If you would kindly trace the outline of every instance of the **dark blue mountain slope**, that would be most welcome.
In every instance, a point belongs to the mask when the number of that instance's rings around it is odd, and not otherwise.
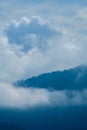
[[[78,89],[79,90],[85,88],[87,88],[87,66],[80,66],[66,70],[62,71],[58,71],[49,73],[42,74],[38,76],[26,79],[27,80],[22,80],[17,82],[16,85],[18,86],[29,87],[44,88],[48,88],[58,90],[62,90],[66,89],[70,90],[74,90]]]

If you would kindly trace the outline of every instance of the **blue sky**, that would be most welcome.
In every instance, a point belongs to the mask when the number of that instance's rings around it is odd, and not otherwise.
[[[41,13],[37,11],[39,11],[44,12],[44,16],[45,15],[45,10],[47,11],[48,9],[48,12],[46,12],[47,14],[49,11],[50,9],[52,15],[52,11],[53,13],[56,8],[55,7],[56,5],[58,9],[61,5],[61,9],[63,6],[63,8],[69,6],[73,7],[76,6],[78,7],[79,5],[80,7],[85,6],[86,8],[87,4],[87,1],[85,0],[54,0],[56,1],[52,0],[51,1],[49,0],[43,0],[45,1],[37,0],[33,0],[35,1],[29,0],[7,0],[9,1],[4,0],[4,1],[2,0],[1,1],[0,5],[1,11],[0,11],[3,16],[7,15],[8,13],[8,17],[11,17],[12,13],[14,16],[15,14],[17,18],[19,14],[19,17],[21,13],[21,16],[22,14],[23,16],[25,11],[27,14],[24,14],[26,15],[29,13],[30,16],[30,12],[33,16],[32,12],[33,13]],[[54,11],[53,9],[54,6]],[[16,14],[17,12],[18,14]]]

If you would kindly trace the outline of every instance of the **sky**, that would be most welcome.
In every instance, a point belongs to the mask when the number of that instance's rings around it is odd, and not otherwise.
[[[28,106],[30,107],[40,105],[61,105],[65,106],[70,105],[78,105],[82,104],[87,105],[87,90],[79,91],[72,92],[62,91],[61,92],[57,91],[50,92],[50,90],[29,88],[28,90],[24,88],[15,88],[12,83],[22,79],[24,79],[41,74],[42,73],[49,72],[57,70],[62,70],[74,67],[83,64],[87,64],[87,57],[86,59],[87,53],[87,0],[43,0],[45,1],[37,0],[0,0],[0,74],[1,72],[0,79],[0,107],[15,107],[19,108]],[[71,100],[67,93],[69,93],[74,96]]]
[[[86,47],[87,49],[87,42],[86,44],[87,38],[86,34],[87,32],[87,1],[85,0],[50,0],[43,0],[45,1],[37,0],[0,0],[0,34],[0,71],[2,75],[0,77],[0,82],[14,82],[21,79],[25,79],[34,75],[37,75],[42,73],[49,72],[57,70],[62,70],[83,64],[87,63],[86,55],[87,55]]]

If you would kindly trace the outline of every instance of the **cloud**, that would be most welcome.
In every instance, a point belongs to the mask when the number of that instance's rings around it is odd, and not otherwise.
[[[45,104],[46,106],[46,104],[48,105],[49,104],[48,95],[46,91],[47,90],[41,89],[42,90],[37,89],[29,88],[31,89],[20,88],[16,88],[13,86],[9,84],[1,83],[0,84],[0,107],[11,108],[23,108],[42,105]]]
[[[35,47],[39,48],[41,50],[46,50],[47,46],[47,43],[48,39],[49,39],[56,35],[60,35],[59,34],[52,26],[48,21],[42,19],[41,17],[36,16],[34,17],[33,18],[29,20],[27,17],[23,17],[19,22],[15,21],[8,25],[6,29],[5,27],[5,31],[4,31],[8,39],[9,43],[14,45],[17,44],[15,45],[20,46],[21,51],[27,52],[31,49]]]
[[[86,40],[85,35],[83,40],[81,35],[76,35],[72,32],[69,33],[70,30],[64,29],[58,29],[57,24],[56,26],[47,20],[48,19],[44,20],[40,17],[36,17],[36,16],[30,19],[26,17],[24,17],[18,21],[12,22],[7,26],[4,26],[4,34],[2,30],[1,29],[0,36],[0,70],[1,74],[0,79],[1,82],[15,82],[19,80],[27,78],[43,73],[56,70],[62,70],[68,68],[69,68],[82,64],[87,63],[86,56],[86,52],[87,45],[85,44]],[[85,43],[83,44],[80,43]]]
[[[52,91],[45,89],[28,88],[21,88],[23,87],[17,88],[10,84],[0,83],[0,108],[11,108],[15,109],[15,108],[19,109],[40,107],[43,106],[53,107],[58,106],[58,107],[63,106],[61,107],[68,106],[76,106],[87,105],[87,90],[79,91],[70,91],[66,90],[62,91]]]

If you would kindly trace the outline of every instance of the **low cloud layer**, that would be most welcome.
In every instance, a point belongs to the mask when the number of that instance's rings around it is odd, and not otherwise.
[[[86,89],[82,91],[70,91],[66,90],[62,91],[52,91],[44,89],[27,88],[17,88],[9,84],[1,83],[0,84],[0,108],[13,108],[22,109],[26,108],[46,106],[51,107],[60,106],[64,107],[65,106],[78,106],[87,105],[87,91]]]

